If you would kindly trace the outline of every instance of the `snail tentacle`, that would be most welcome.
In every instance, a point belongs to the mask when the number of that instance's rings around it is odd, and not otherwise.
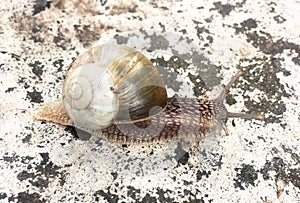
[[[234,118],[253,119],[264,120],[264,115],[262,114],[247,114],[231,112],[228,111],[224,104],[225,100],[225,98],[227,95],[230,89],[233,85],[243,73],[244,72],[240,71],[235,75],[233,76],[229,82],[224,88],[217,98],[213,100],[214,105],[215,117],[217,121],[217,124],[224,130],[225,134],[225,135],[229,135],[226,125],[227,119],[230,118]]]

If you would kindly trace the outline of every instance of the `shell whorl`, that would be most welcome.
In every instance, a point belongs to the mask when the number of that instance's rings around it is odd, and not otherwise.
[[[146,57],[132,48],[113,44],[104,44],[90,49],[75,60],[70,66],[68,70],[63,88],[63,100],[64,106],[76,126],[83,129],[97,130],[114,124],[135,122],[146,119],[150,116],[158,114],[166,104],[167,96],[163,81],[156,69]]]

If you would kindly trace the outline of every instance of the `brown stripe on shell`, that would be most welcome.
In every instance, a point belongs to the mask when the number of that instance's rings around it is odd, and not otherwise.
[[[187,136],[192,134],[198,138],[204,137],[209,130],[213,115],[213,105],[211,101],[203,99],[179,98],[168,98],[166,107],[163,112],[149,119],[130,124],[131,125],[125,124],[113,125],[100,131],[101,136],[113,142],[120,143],[132,143],[136,144],[158,142],[169,140],[181,136]]]
[[[113,77],[118,103],[118,110],[114,120],[114,124],[130,123],[134,120],[142,120],[160,112],[162,107],[165,107],[167,96],[164,83],[157,70],[145,56],[138,52],[132,50],[132,52],[114,62],[108,69]]]

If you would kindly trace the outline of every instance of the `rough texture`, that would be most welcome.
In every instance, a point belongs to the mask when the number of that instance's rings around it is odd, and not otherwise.
[[[0,4],[0,108],[0,202],[204,202],[297,202],[300,198],[300,127],[299,97],[300,93],[300,42],[299,33],[300,5],[298,1],[194,1],[122,1],[88,0],[26,1],[16,0]],[[221,131],[213,131],[200,143],[170,141],[164,144],[156,144],[145,146],[114,145],[98,137],[83,141],[77,138],[77,131],[73,128],[33,120],[35,110],[47,102],[60,98],[64,75],[68,65],[81,53],[91,46],[107,41],[112,41],[134,47],[143,52],[156,65],[166,81],[168,94],[178,96],[199,97],[205,87],[211,99],[221,91],[221,84],[225,84],[239,69],[245,73],[227,97],[229,111],[237,112],[266,113],[265,122],[254,120],[230,119],[227,124],[229,136],[224,137]]]

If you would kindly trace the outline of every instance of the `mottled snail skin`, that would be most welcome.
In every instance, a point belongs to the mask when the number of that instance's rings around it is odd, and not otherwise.
[[[180,131],[180,135],[187,135],[192,133],[199,138],[204,137],[206,133],[211,127],[213,116],[213,105],[211,101],[207,100],[192,98],[168,98],[166,107],[163,112],[149,119],[131,124],[121,124],[115,125],[102,129],[99,134],[111,141],[121,143],[132,143],[155,142],[163,141],[178,137]]]
[[[179,135],[191,134],[191,133],[197,137],[195,138],[200,138],[204,137],[214,121],[218,122],[220,121],[215,120],[215,114],[212,100],[192,98],[168,98],[166,106],[161,113],[147,119],[129,124],[112,124],[111,126],[97,130],[93,130],[86,128],[78,128],[94,135],[103,137],[112,142],[121,143],[135,143],[135,144],[147,142],[148,143],[169,140]],[[75,126],[72,120],[68,115],[61,102],[62,101],[56,101],[48,104],[47,108],[40,109],[36,115],[36,119],[50,121],[64,125]],[[218,123],[219,125],[223,125],[222,123]]]
[[[40,109],[34,117],[39,120],[45,120],[55,122],[64,125],[70,125],[94,135],[103,137],[110,141],[120,143],[132,143],[157,142],[171,139],[175,137],[193,134],[198,138],[204,137],[214,124],[215,125],[222,127],[227,135],[226,122],[229,117],[236,117],[252,119],[263,119],[263,115],[257,115],[233,113],[228,112],[224,104],[225,97],[233,83],[237,80],[242,73],[238,72],[225,87],[217,99],[209,100],[207,96],[202,99],[192,98],[167,98],[166,92],[163,82],[156,69],[145,56],[130,48],[117,45],[104,45],[89,50],[72,63],[68,71],[63,88],[63,102],[51,102],[46,108]],[[82,94],[84,96],[82,101],[73,101]],[[103,102],[105,106],[112,103],[113,107],[109,106],[99,107]],[[92,87],[92,89],[84,90],[88,87]],[[98,108],[102,109],[99,113]]]

